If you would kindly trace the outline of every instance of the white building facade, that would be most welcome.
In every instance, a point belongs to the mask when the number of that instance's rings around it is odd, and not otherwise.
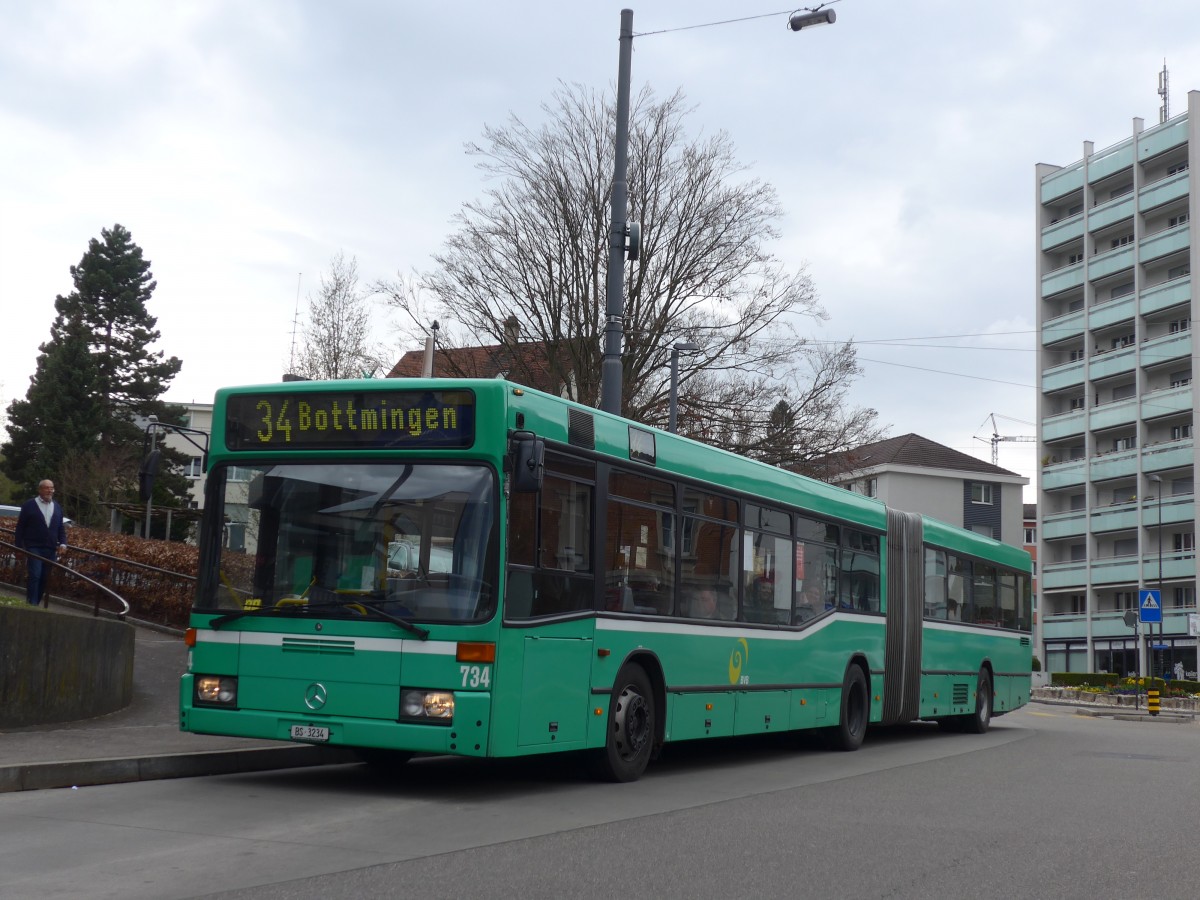
[[[1196,613],[1194,438],[1197,398],[1192,379],[1197,357],[1191,277],[1197,251],[1189,232],[1200,190],[1196,157],[1200,149],[1200,92],[1190,92],[1187,112],[1150,128],[1134,118],[1130,137],[1099,151],[1085,141],[1081,159],[1067,166],[1036,165],[1036,273],[1038,341],[1038,502],[1040,655],[1049,671],[1099,671],[1197,677],[1197,639],[1189,633],[1189,614]],[[1126,624],[1126,613],[1140,610],[1143,589],[1161,590],[1162,629]]]

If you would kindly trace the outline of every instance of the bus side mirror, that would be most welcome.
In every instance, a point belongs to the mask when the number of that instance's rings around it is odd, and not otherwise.
[[[139,496],[143,502],[148,501],[151,497],[155,480],[160,467],[162,451],[156,449],[151,451],[144,459],[139,470]]]
[[[513,435],[513,490],[519,493],[535,493],[541,489],[544,473],[545,442],[530,432],[519,432]]]

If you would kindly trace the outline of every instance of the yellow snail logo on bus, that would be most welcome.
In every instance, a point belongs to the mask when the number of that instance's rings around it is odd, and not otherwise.
[[[749,654],[748,641],[742,637],[736,643],[729,660],[729,680],[731,685],[744,684],[749,684],[749,676],[742,674],[743,666],[748,663]]]

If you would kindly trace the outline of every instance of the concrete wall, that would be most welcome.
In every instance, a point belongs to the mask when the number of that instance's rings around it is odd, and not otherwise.
[[[127,623],[45,611],[37,608],[0,606],[0,728],[70,721],[98,716],[124,708],[131,702],[134,653],[134,628]]]

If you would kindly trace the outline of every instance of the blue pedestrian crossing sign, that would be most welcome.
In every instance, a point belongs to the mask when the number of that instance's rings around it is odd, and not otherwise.
[[[1161,598],[1159,590],[1143,589],[1139,591],[1139,618],[1141,623],[1162,623],[1162,618]]]

